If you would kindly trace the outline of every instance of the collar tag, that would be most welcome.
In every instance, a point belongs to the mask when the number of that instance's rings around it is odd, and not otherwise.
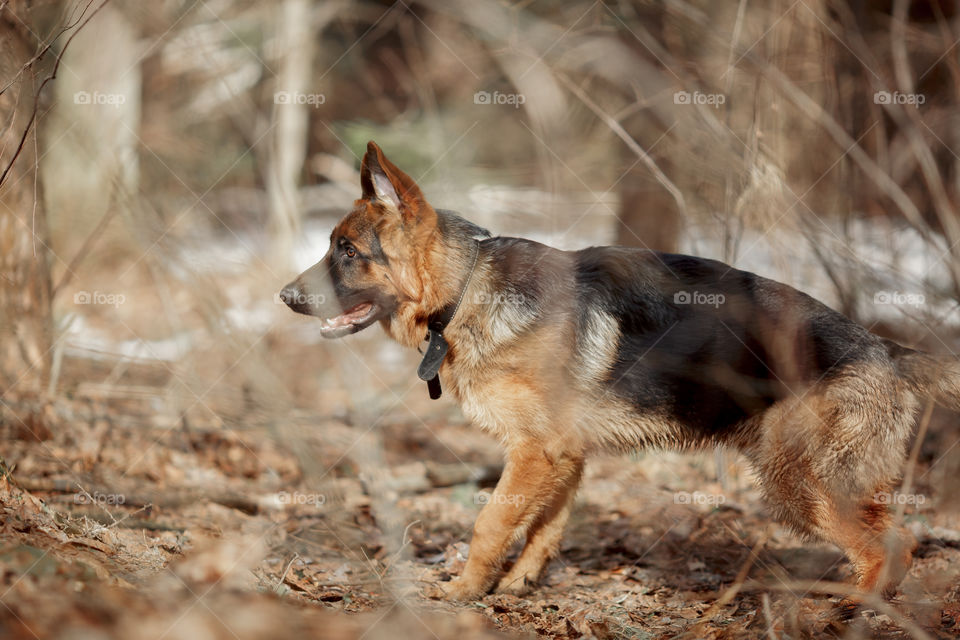
[[[424,355],[417,372],[418,376],[421,380],[428,381],[437,376],[442,363],[449,349],[449,345],[441,333],[431,329],[429,332],[429,342],[425,350]]]
[[[431,379],[427,381],[429,396],[432,400],[440,399],[442,392],[438,374]]]

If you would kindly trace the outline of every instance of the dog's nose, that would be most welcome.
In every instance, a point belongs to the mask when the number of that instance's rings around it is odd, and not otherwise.
[[[299,292],[295,285],[288,285],[282,289],[279,295],[280,300],[287,305],[292,307],[295,303],[299,296]]]

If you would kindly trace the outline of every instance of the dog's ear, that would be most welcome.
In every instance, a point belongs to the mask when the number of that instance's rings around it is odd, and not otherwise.
[[[397,210],[405,221],[416,218],[425,204],[423,196],[415,181],[389,161],[377,144],[370,140],[361,167],[362,198],[369,201],[378,201],[389,209]]]

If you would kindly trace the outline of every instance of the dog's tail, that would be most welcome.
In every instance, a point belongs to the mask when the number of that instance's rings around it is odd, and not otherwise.
[[[960,359],[954,357],[935,355],[911,349],[890,341],[885,341],[889,352],[894,361],[898,374],[910,387],[913,392],[919,396],[933,399],[936,403],[951,410],[960,412]]]

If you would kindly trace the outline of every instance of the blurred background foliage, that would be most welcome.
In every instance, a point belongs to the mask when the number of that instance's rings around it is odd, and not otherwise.
[[[566,249],[610,243],[702,254],[788,283],[816,296],[879,333],[940,352],[956,351],[960,228],[960,5],[949,0],[580,0],[564,1],[132,0],[0,1],[0,216],[2,397],[7,435],[52,439],[81,415],[167,429],[263,429],[294,453],[304,483],[377,472],[402,458],[383,438],[404,421],[425,425],[452,463],[483,449],[457,449],[441,426],[461,419],[449,398],[430,405],[414,374],[418,356],[391,345],[377,328],[336,343],[322,342],[309,319],[294,316],[274,299],[279,288],[324,253],[329,230],[359,194],[359,159],[370,138],[419,183],[434,206],[454,209],[497,234],[525,235]],[[163,462],[147,449],[124,473],[147,484],[164,481]],[[403,518],[372,491],[384,528],[404,540]],[[932,461],[953,442],[935,428],[921,460]],[[944,489],[959,469],[954,456],[931,475]],[[1,453],[28,469],[26,453],[12,445]],[[89,410],[48,409],[66,398]],[[422,442],[404,451],[418,456],[430,448]],[[70,463],[68,474],[95,469]]]
[[[69,48],[42,127],[45,185],[53,247],[68,256],[107,210],[123,209],[94,245],[88,264],[146,258],[170,265],[182,244],[201,244],[206,233],[242,236],[247,261],[283,265],[306,219],[341,214],[355,194],[357,159],[367,139],[375,139],[424,186],[435,202],[478,217],[477,187],[490,186],[508,214],[524,200],[510,189],[535,190],[536,210],[519,227],[483,220],[496,230],[518,233],[531,225],[563,237],[571,201],[600,229],[596,239],[666,250],[690,249],[688,238],[723,237],[723,243],[699,249],[718,258],[756,268],[749,232],[768,244],[768,232],[791,230],[831,278],[829,298],[845,312],[869,321],[856,273],[829,251],[817,251],[824,233],[858,249],[843,229],[853,219],[892,233],[904,223],[921,235],[952,274],[953,243],[960,238],[956,221],[957,61],[953,32],[956,7],[951,2],[666,2],[373,3],[290,1],[273,3],[221,2],[110,3]],[[123,104],[78,105],[72,97],[82,91],[123,96]],[[521,97],[522,104],[477,104],[478,92]],[[920,106],[877,101],[878,93],[922,96]],[[679,92],[714,99],[713,104],[677,103]],[[313,103],[277,104],[281,92]],[[60,15],[66,9],[56,3],[32,9]],[[943,293],[958,293],[954,283],[936,282]]]

